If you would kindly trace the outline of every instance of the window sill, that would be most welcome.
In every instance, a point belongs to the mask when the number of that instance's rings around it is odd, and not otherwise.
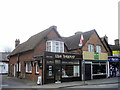
[[[36,72],[35,75],[39,75],[40,74]]]
[[[102,73],[98,74],[93,74],[93,76],[100,75],[106,75],[106,73]]]
[[[20,74],[22,72],[20,71],[19,71]],[[18,71],[16,71],[17,72],[18,74]]]
[[[32,72],[26,72],[26,74],[32,74]]]

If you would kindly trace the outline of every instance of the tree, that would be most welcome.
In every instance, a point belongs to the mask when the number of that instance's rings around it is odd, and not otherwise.
[[[3,50],[5,52],[11,52],[12,50],[13,49],[9,46],[5,46]]]

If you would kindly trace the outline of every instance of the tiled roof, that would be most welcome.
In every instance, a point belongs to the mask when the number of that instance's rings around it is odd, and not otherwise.
[[[32,50],[42,41],[40,40],[43,40],[51,30],[56,30],[56,26],[51,26],[51,27],[37,34],[30,37],[27,41],[23,43],[18,45],[11,53],[10,56],[13,55],[27,51]]]
[[[42,40],[46,38],[47,40],[52,39],[57,40],[61,40],[57,38],[50,38],[46,37],[49,33],[51,30],[55,30],[56,31],[56,26],[51,26],[51,27],[37,34],[30,37],[27,41],[23,43],[18,45],[11,53],[10,56],[24,52],[31,50],[33,50]],[[68,37],[62,37],[62,39],[58,32],[55,33],[58,33],[58,35],[65,43],[65,44],[69,50],[76,49],[80,47],[78,46],[79,44],[81,34],[76,34],[72,36]],[[92,31],[88,31],[83,33],[84,41],[83,45],[88,41],[91,35],[95,32],[97,31],[94,30],[90,30]]]
[[[120,46],[114,45],[109,45],[112,51],[116,50],[115,51],[117,50],[120,51]]]
[[[79,33],[72,36],[68,37],[65,38],[64,36],[63,40],[66,44],[69,50],[78,49],[79,48],[78,44],[79,45],[81,34]],[[95,32],[97,31],[93,30],[90,30],[92,31],[89,31],[82,33],[83,35],[84,40],[83,47],[84,45],[89,39],[91,35]]]

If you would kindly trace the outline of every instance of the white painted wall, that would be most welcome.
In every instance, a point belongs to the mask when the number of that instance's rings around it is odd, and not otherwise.
[[[4,74],[8,73],[8,64],[4,62],[0,62],[0,74]]]

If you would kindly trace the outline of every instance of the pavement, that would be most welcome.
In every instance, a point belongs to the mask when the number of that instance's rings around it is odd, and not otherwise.
[[[56,83],[48,84],[37,86],[34,87],[36,88],[66,88],[78,86],[91,85],[96,85],[109,84],[113,84],[117,83],[119,86],[120,82],[120,81],[118,77],[114,77],[116,78],[109,78],[101,79],[97,79],[85,81],[76,81],[70,82]]]
[[[11,82],[15,82],[11,84],[13,84],[13,87],[12,85],[7,87],[7,86],[3,88],[66,88],[78,86],[89,85],[98,85],[102,84],[100,85],[105,84],[111,84],[118,83],[119,86],[120,82],[120,76],[119,78],[117,77],[112,78],[98,79],[91,80],[85,81],[79,81],[67,82],[57,83],[53,83],[41,85],[37,85],[36,82],[33,82],[29,80],[25,79],[21,79],[14,77],[6,77],[8,76],[4,77],[4,78],[8,78],[6,79],[5,80]],[[3,83],[4,85],[5,83],[4,79],[3,78]],[[18,84],[14,83],[17,82],[18,82]]]

